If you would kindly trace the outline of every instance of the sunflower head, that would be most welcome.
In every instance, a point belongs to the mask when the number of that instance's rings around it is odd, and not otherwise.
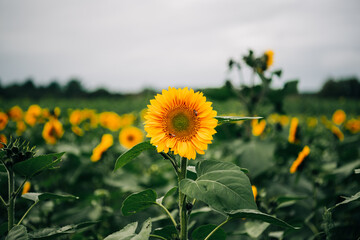
[[[131,148],[137,144],[142,142],[144,137],[144,136],[143,132],[139,129],[135,127],[130,126],[123,129],[121,131],[119,135],[119,140],[120,144],[126,148],[130,149]]]
[[[44,126],[44,128],[42,134],[43,137],[48,144],[55,144],[59,138],[60,139],[63,136],[64,132],[63,127],[60,121],[54,118],[50,119]]]
[[[22,120],[23,116],[23,110],[18,106],[14,106],[9,110],[8,114],[11,119],[15,121],[18,121]]]
[[[342,110],[340,109],[335,111],[332,117],[332,121],[337,125],[341,125],[346,119],[346,113]]]
[[[8,118],[7,114],[6,114],[2,112],[0,112],[0,130],[3,130],[6,126],[8,122]]]
[[[194,90],[186,88],[181,89],[169,88],[168,90],[164,90],[153,99],[148,106],[148,110],[145,117],[145,129],[147,133],[147,137],[151,138],[151,143],[157,147],[158,152],[162,151],[167,152],[170,150],[179,155],[191,159],[196,159],[196,153],[203,154],[207,147],[213,139],[212,135],[216,133],[215,128],[217,126],[216,113],[211,106],[212,102],[208,102],[201,92],[194,92]]]

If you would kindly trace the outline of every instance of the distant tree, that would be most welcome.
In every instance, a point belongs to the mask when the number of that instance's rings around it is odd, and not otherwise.
[[[66,98],[67,97],[76,98],[80,97],[84,97],[86,94],[81,83],[78,79],[71,79],[65,86],[64,93]]]
[[[60,85],[57,81],[53,81],[45,88],[46,94],[46,95],[54,97],[57,97],[61,96],[62,92],[62,90]]]
[[[319,93],[320,96],[325,97],[337,97],[360,98],[360,83],[357,77],[350,77],[348,78],[344,78],[336,80],[332,78],[327,80],[323,86]]]

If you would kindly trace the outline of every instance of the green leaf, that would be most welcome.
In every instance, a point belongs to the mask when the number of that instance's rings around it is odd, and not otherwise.
[[[6,152],[4,150],[0,150],[0,159],[1,161],[4,157],[5,159]]]
[[[264,117],[245,117],[229,116],[216,116],[215,119],[217,119],[219,124],[222,123],[234,122],[239,121],[248,120],[257,119],[261,119]]]
[[[353,161],[342,166],[333,171],[333,174],[337,174],[342,175],[345,177],[346,177],[354,173],[354,171],[359,165],[360,167],[360,159],[356,159],[358,160]]]
[[[64,152],[60,153],[57,153],[45,155],[38,156],[19,163],[15,164],[13,168],[15,172],[16,173],[22,176],[30,178],[31,177],[40,172],[50,168],[60,161],[62,156],[64,155]]]
[[[271,143],[265,142],[252,141],[243,145],[243,151],[240,156],[239,161],[239,165],[248,169],[252,178],[254,178],[266,171],[274,165],[272,159],[274,155],[275,148],[275,144]]]
[[[252,221],[246,221],[245,224],[245,229],[247,234],[252,238],[257,238],[267,229],[270,224],[266,222]]]
[[[201,226],[195,229],[192,233],[192,239],[195,240],[203,240],[218,226],[210,224],[208,225]],[[213,233],[209,239],[210,240],[225,240],[226,238],[226,234],[223,229],[219,228]]]
[[[356,169],[354,170],[355,174],[360,174],[360,169]]]
[[[178,187],[174,186],[176,187],[171,188],[163,197],[156,199],[156,202],[159,204],[163,204],[166,198],[167,198],[177,192]]]
[[[143,142],[138,144],[126,152],[121,155],[116,161],[114,169],[114,171],[122,167],[128,163],[136,157],[142,152],[146,150],[156,150],[156,147],[151,144],[150,143],[148,140],[147,142]]]
[[[27,231],[25,227],[21,225],[20,225],[12,228],[9,232],[5,240],[28,240],[29,238]]]
[[[124,200],[123,204],[121,209],[124,216],[132,215],[133,214],[143,210],[149,207],[154,204],[156,204],[157,195],[155,191],[151,189],[147,189],[147,190],[137,193],[132,194]]]
[[[29,233],[30,238],[35,239],[56,239],[56,237],[58,237],[62,235],[75,233],[81,230],[90,226],[94,225],[96,222],[85,222],[80,224],[72,225],[68,225],[61,227],[56,227],[40,229],[33,232]]]
[[[254,199],[250,182],[247,176],[242,172],[240,168],[234,164],[229,162],[211,161],[206,160],[198,163],[196,167],[198,178],[195,180],[185,179],[180,182],[180,190],[188,196],[202,201],[206,203],[214,209],[223,213],[233,210],[244,209],[257,209]]]
[[[261,212],[255,209],[238,209],[240,210],[235,210],[227,212],[228,215],[235,219],[236,218],[247,218],[260,220],[266,222],[285,228],[298,229],[287,223],[282,220],[267,214]]]
[[[177,236],[178,238],[178,232],[174,226],[172,225],[170,225],[163,228],[157,229],[154,230],[153,234],[156,235],[161,236],[167,239],[167,240],[171,240],[176,239]]]
[[[63,200],[79,199],[78,197],[71,195],[64,195],[49,193],[27,193],[23,195],[20,197],[31,200],[35,202],[39,201],[54,200],[56,199]]]
[[[346,199],[345,200],[335,205],[332,209],[333,209],[341,205],[349,203],[353,201],[355,201],[359,199],[360,197],[360,192],[357,192],[356,194],[350,197],[342,197]]]
[[[147,240],[149,239],[152,225],[151,223],[151,219],[149,217],[143,224],[142,228],[138,234],[135,233],[138,224],[137,222],[131,223],[126,226],[121,230],[110,235],[105,238],[104,240]]]

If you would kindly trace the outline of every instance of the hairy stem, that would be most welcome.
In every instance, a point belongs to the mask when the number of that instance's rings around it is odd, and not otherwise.
[[[179,205],[180,225],[180,240],[187,240],[187,227],[188,221],[187,217],[186,200],[186,195],[181,192],[180,189],[180,181],[186,178],[187,168],[187,158],[183,157],[181,159],[180,171],[178,175],[179,191]]]
[[[12,169],[13,168],[7,168],[8,176],[8,209],[7,207],[8,213],[8,230],[9,232],[12,228],[14,224],[14,218],[15,206],[14,187],[15,187],[14,180],[14,173]]]

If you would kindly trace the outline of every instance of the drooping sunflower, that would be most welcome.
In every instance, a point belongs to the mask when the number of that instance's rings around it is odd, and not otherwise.
[[[306,145],[303,149],[298,155],[297,159],[293,162],[290,168],[290,173],[294,173],[298,170],[297,169],[303,161],[310,153],[310,148]]]
[[[90,159],[91,159],[92,162],[96,162],[100,160],[102,156],[103,153],[109,148],[113,145],[113,136],[110,134],[104,134],[102,137],[100,144],[98,145],[94,148]]]
[[[266,68],[268,68],[273,64],[274,60],[274,52],[271,50],[267,50],[264,54],[266,57]]]
[[[170,150],[179,155],[191,159],[196,159],[196,153],[203,154],[207,147],[207,145],[211,143],[213,139],[212,135],[216,133],[215,129],[218,121],[214,118],[218,113],[211,108],[212,103],[207,101],[201,92],[194,92],[194,90],[186,88],[180,89],[170,88],[168,90],[164,90],[149,102],[147,113],[145,117],[145,129],[147,133],[147,137],[151,138],[151,143],[157,147],[157,151],[166,153]]]
[[[131,148],[137,144],[142,142],[144,137],[144,136],[143,132],[139,129],[135,127],[129,126],[131,127],[127,127],[121,130],[119,134],[119,140],[120,144],[126,148],[130,149]]]
[[[288,139],[289,143],[296,143],[297,139],[296,137],[297,133],[298,125],[299,121],[298,118],[294,117],[291,120],[290,128],[289,133]]]

